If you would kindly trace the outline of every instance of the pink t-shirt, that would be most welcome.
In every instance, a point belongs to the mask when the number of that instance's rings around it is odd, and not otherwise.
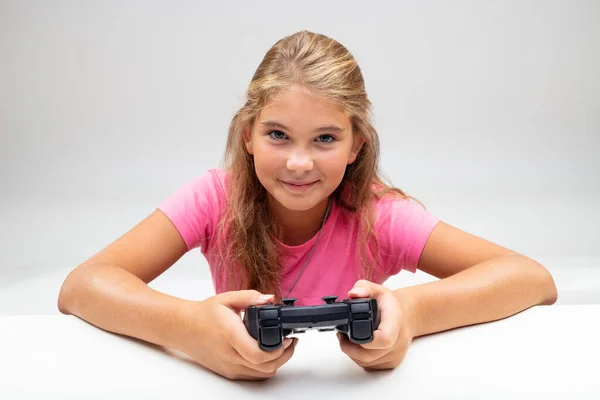
[[[336,295],[340,300],[347,297],[347,293],[359,278],[360,265],[355,258],[355,249],[360,245],[357,241],[358,229],[357,219],[353,218],[342,210],[333,201],[330,215],[323,229],[320,240],[308,264],[289,297],[298,298],[296,305],[321,304],[323,296]],[[209,264],[216,294],[227,290],[224,272],[219,270],[218,253],[214,248],[215,241],[211,239],[227,200],[226,185],[227,171],[219,169],[212,169],[185,184],[165,199],[158,207],[172,222],[181,235],[189,250],[199,248]],[[423,247],[439,219],[411,200],[395,198],[376,201],[375,231],[379,245],[378,266],[371,277],[372,281],[381,284],[388,278],[404,269],[415,273]],[[298,246],[283,245],[281,291],[285,296],[301,270],[317,236]]]

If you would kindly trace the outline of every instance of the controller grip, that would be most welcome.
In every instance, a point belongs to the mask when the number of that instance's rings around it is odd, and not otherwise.
[[[352,343],[359,344],[370,343],[373,339],[373,332],[378,328],[380,321],[380,316],[377,305],[376,299],[369,299],[366,303],[364,299],[354,299],[348,301],[349,305],[349,314],[348,323],[336,327],[336,330],[344,333]]]
[[[285,334],[279,322],[279,308],[262,309],[263,313],[261,317],[261,308],[255,306],[251,306],[245,310],[243,322],[250,336],[257,340],[260,348],[266,351],[273,351],[279,349],[283,344],[283,339]]]

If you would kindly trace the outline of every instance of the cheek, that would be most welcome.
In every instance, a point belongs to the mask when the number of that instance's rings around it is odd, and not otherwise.
[[[269,180],[275,175],[277,171],[284,167],[286,162],[285,153],[273,146],[258,143],[255,145],[254,160],[255,168],[258,178],[265,186],[269,186]]]
[[[285,152],[275,146],[271,146],[267,144],[258,143],[255,147],[254,159],[256,164],[268,169],[276,166],[283,160],[285,160]]]
[[[320,159],[320,163],[323,169],[328,171],[332,175],[343,175],[346,169],[349,156],[349,152],[346,148],[324,153]]]

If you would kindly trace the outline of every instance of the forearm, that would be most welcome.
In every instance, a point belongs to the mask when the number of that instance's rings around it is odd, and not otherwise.
[[[463,326],[492,321],[508,317],[532,306],[542,304],[552,304],[556,299],[556,290],[552,277],[543,266],[523,256],[515,255],[486,261],[447,278],[428,283],[394,290],[395,294],[411,304],[413,327],[415,337]]]
[[[58,308],[62,313],[74,315],[104,330],[136,338],[159,345],[177,349],[190,321],[185,316],[185,311],[190,302],[154,290],[136,276],[121,268],[109,265],[99,265],[89,266],[85,265],[74,270],[63,283],[58,300]]]

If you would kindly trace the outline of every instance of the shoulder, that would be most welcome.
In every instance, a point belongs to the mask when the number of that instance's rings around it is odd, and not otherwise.
[[[209,174],[215,179],[221,183],[224,184],[229,181],[230,173],[230,171],[226,169],[220,168],[210,168],[204,175]]]
[[[204,184],[213,186],[214,189],[218,191],[221,196],[226,196],[227,192],[227,188],[229,184],[230,178],[230,173],[228,170],[219,168],[212,168],[200,177]]]
[[[175,216],[176,214],[187,215],[191,213],[216,212],[225,203],[227,196],[227,188],[229,177],[228,171],[221,169],[212,168],[194,177],[183,183],[175,190],[164,199],[159,208],[170,215]]]
[[[202,198],[213,197],[225,197],[227,193],[226,189],[229,181],[229,172],[224,169],[212,168],[202,173],[197,175],[185,182],[173,193],[171,197],[174,198],[182,196],[185,197],[198,197]]]
[[[431,216],[431,214],[423,204],[417,200],[410,197],[394,196],[390,195],[374,200],[374,205],[376,217],[376,220],[381,221],[392,219],[407,219],[417,217]]]
[[[158,209],[166,215],[180,232],[189,249],[199,246],[206,248],[210,237],[221,216],[227,200],[227,184],[229,177],[227,170],[217,169],[210,169],[205,172],[196,176],[182,184],[159,204]]]
[[[414,241],[422,242],[432,231],[439,221],[439,218],[428,210],[423,204],[410,197],[391,196],[375,200],[375,213],[374,228],[380,238],[390,243],[403,244]]]
[[[229,171],[225,169],[219,168],[211,168],[203,173],[197,176],[192,180],[196,185],[200,186],[204,185],[213,186],[219,190],[224,191],[228,184],[230,175]]]
[[[425,206],[412,198],[398,196],[379,199],[375,202],[375,216],[374,227],[380,247],[381,252],[389,257],[385,260],[392,274],[398,272],[398,268],[403,268],[415,272],[420,254],[429,237],[440,220],[437,216],[427,210]]]

